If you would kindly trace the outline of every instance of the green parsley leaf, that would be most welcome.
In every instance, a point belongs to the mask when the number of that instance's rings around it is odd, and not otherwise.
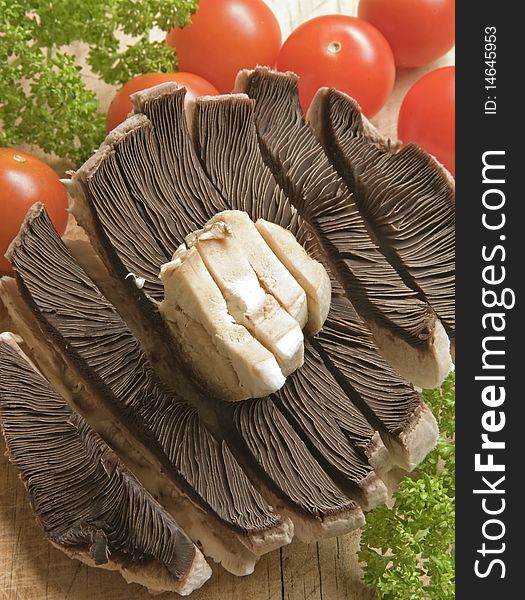
[[[43,150],[69,159],[78,164],[87,158],[104,138],[104,116],[99,111],[95,95],[87,88],[80,75],[80,69],[72,55],[64,51],[63,47],[74,42],[82,42],[87,45],[89,66],[108,84],[122,84],[137,75],[148,72],[169,72],[177,69],[176,53],[162,42],[149,40],[152,28],[168,31],[174,26],[186,26],[197,7],[197,0],[0,0],[0,83],[2,90],[0,101],[0,146],[15,146],[23,142],[40,146]],[[120,33],[130,36],[126,45],[120,41]]]
[[[376,587],[379,597],[386,600],[452,600],[455,596],[454,538],[455,532],[455,492],[454,401],[455,377],[453,372],[439,389],[424,393],[424,398],[436,417],[441,433],[435,450],[430,453],[413,475],[403,480],[394,496],[395,502],[392,510],[383,504],[369,514],[362,534],[359,558],[364,564],[366,582]]]

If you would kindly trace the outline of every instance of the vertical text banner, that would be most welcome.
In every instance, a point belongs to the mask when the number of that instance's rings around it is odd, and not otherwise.
[[[525,231],[522,226],[525,200],[525,152],[523,140],[525,113],[525,80],[523,67],[525,34],[518,11],[519,3],[480,0],[476,2],[457,2],[456,137],[457,228],[456,232],[457,264],[456,282],[457,294],[456,392],[457,442],[457,597],[461,600],[525,598],[524,526],[525,490],[525,423],[523,419],[525,399],[525,330],[524,323]]]

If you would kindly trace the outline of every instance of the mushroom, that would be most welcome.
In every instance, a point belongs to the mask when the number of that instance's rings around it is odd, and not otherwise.
[[[320,412],[332,420],[332,424],[346,423],[346,437],[363,429],[363,412],[374,424],[366,442],[378,455],[368,457],[376,469],[382,471],[395,464],[411,471],[436,443],[437,426],[432,415],[420,398],[379,355],[373,339],[327,266],[332,279],[329,286],[320,285],[317,289],[333,289],[332,303],[327,314],[322,314],[323,327],[314,328],[316,336],[306,336],[305,367],[296,374],[299,380],[308,370],[312,375],[311,383],[293,400],[290,395],[296,380],[284,387],[282,395],[295,408],[288,412],[291,416],[301,409],[310,413],[306,418],[311,423],[303,422],[298,431],[316,439],[315,446],[334,446],[336,433],[321,435]],[[254,112],[255,102],[242,93],[226,96],[198,98],[190,103],[190,128],[195,146],[203,166],[214,185],[235,207],[247,211],[265,236],[273,238],[272,248],[287,267],[294,272],[298,267],[307,273],[304,259],[294,251],[296,237],[303,240],[318,261],[323,261],[323,251],[311,238],[307,223],[297,215],[263,161],[258,144]],[[374,429],[381,431],[391,452],[387,458],[383,444],[372,441]],[[258,218],[266,211],[277,223],[272,223]],[[314,387],[316,371],[326,384]],[[315,287],[302,284],[306,290]]]
[[[361,112],[357,102],[339,90],[324,88],[316,94],[307,116],[334,167],[352,192],[360,212],[380,250],[410,288],[432,306],[443,325],[451,341],[451,352],[454,357],[455,323],[455,215],[454,180],[436,160],[416,145],[411,144],[400,149],[377,131]]]
[[[122,245],[122,235],[113,225],[121,216],[113,213],[109,198],[117,205],[130,195],[120,190],[118,167],[120,155],[126,153],[131,143],[124,148],[121,141],[132,135],[138,139],[155,137],[160,147],[168,147],[173,160],[188,181],[202,180],[213,198],[219,192],[231,208],[246,211],[252,220],[266,217],[289,229],[312,251],[316,251],[315,259],[326,261],[324,250],[312,239],[311,227],[299,215],[264,164],[259,150],[254,125],[254,102],[241,95],[196,100],[190,107],[188,128],[181,91],[175,84],[165,84],[134,96],[135,106],[149,116],[153,122],[142,121],[141,128],[127,126],[121,131],[115,131],[106,142],[111,145],[101,151],[74,175],[74,211],[78,219],[92,234],[92,242],[103,250],[93,224],[95,218],[118,250]],[[349,302],[344,324],[350,327],[348,337],[339,336],[340,353],[348,356],[339,371],[337,361],[330,362],[336,375],[345,381],[345,389],[364,409],[384,435],[392,451],[389,461],[411,469],[433,447],[437,434],[437,427],[430,412],[411,388],[402,381],[377,353],[374,342]],[[121,272],[126,272],[141,259],[144,264],[136,268],[142,273],[152,272],[159,264],[151,266],[148,255],[130,257],[131,239],[125,250],[107,260],[108,269],[118,261],[125,261]],[[154,328],[143,328],[128,310],[133,300],[131,296],[117,306],[147,348],[155,343],[151,338]],[[136,161],[141,164],[150,160],[148,154],[136,149],[145,147],[145,142],[133,143]],[[167,381],[170,376],[169,369],[162,370],[164,359],[156,362],[157,369]],[[189,206],[196,200],[179,185],[178,189]],[[383,380],[388,381],[387,388],[394,390],[397,401],[393,402],[382,384]],[[185,239],[174,235],[173,252]],[[179,210],[172,200],[172,219],[176,220]],[[398,299],[396,295],[389,302],[393,311],[397,309]],[[177,140],[178,155],[173,154],[173,139]],[[150,295],[157,299],[163,293],[156,289]],[[155,243],[153,230],[148,233],[151,244]],[[152,313],[157,309],[153,303],[148,309]],[[160,338],[157,334],[157,357]],[[122,281],[116,280],[113,285],[121,285]],[[322,331],[319,337],[321,344],[324,337]],[[151,290],[156,283],[150,280]],[[134,205],[130,200],[130,212]],[[338,283],[332,278],[332,286]],[[367,386],[359,382],[371,382]],[[111,288],[105,293],[111,295]]]
[[[259,69],[241,74],[237,84],[249,93],[194,100],[185,113],[184,90],[171,82],[133,95],[135,112],[67,182],[73,213],[92,243],[63,244],[40,205],[33,208],[10,251],[16,279],[2,278],[0,293],[18,329],[33,350],[35,363],[55,388],[108,443],[200,548],[234,574],[252,572],[258,556],[297,538],[307,542],[349,531],[364,524],[364,513],[385,500],[387,471],[395,466],[411,470],[435,444],[438,430],[433,416],[407,379],[430,387],[441,381],[450,366],[447,334],[430,305],[398,275],[374,240],[372,228],[360,215],[349,187],[333,168],[299,110],[295,77]],[[290,334],[302,343],[286,356],[275,345]],[[265,310],[244,303],[243,293],[236,297],[240,281]],[[270,314],[280,327],[268,327]]]
[[[0,424],[5,438],[9,460],[19,469],[34,513],[50,543],[68,555],[89,565],[119,571],[126,581],[142,584],[152,593],[173,591],[186,596],[199,587],[211,576],[211,570],[197,547],[190,541],[170,515],[145,491],[116,455],[79,414],[74,412],[41,375],[23,352],[12,334],[4,333],[0,335]]]
[[[205,552],[234,572],[249,572],[253,567],[253,555],[239,557],[239,542],[257,555],[291,541],[290,516],[299,539],[310,540],[351,530],[364,524],[364,516],[357,502],[340,491],[310,453],[307,446],[268,399],[250,401],[259,416],[253,423],[236,417],[249,409],[247,404],[234,416],[229,404],[207,396],[200,399],[199,410],[215,437],[210,434],[194,409],[160,383],[137,343],[113,308],[79,267],[53,228],[42,206],[35,205],[10,251],[18,285],[8,278],[1,280],[0,292],[18,328],[34,348],[38,365],[74,406],[101,430],[110,444],[120,444],[119,451],[148,489],[190,497],[168,507],[191,538],[201,542]],[[367,489],[376,494],[384,488],[362,456],[355,452],[351,460],[362,467],[351,473],[367,479],[368,486],[353,485],[366,500]],[[284,517],[270,510],[236,465],[232,451],[251,479],[267,499]],[[195,504],[205,508],[209,532],[197,521]],[[219,530],[225,548],[215,549],[213,539]],[[149,468],[140,475],[139,468],[146,460]],[[86,399],[84,391],[97,390]],[[275,460],[275,448],[279,448],[279,460]],[[238,490],[238,496],[231,498],[232,490]],[[72,381],[83,382],[73,389]],[[59,356],[49,361],[53,352]]]
[[[172,137],[163,140],[162,146],[172,146],[171,138],[178,139],[176,163],[188,182],[201,178],[214,198],[218,192],[230,203],[232,209],[245,210],[253,220],[265,215],[291,230],[299,239],[308,241],[311,230],[299,216],[265,165],[259,152],[254,126],[253,101],[239,95],[216,99],[200,99],[190,106],[188,131],[182,94],[175,84],[164,84],[135,96],[135,104],[157,121],[157,127],[151,128],[151,123],[143,121],[140,128],[126,125],[124,130],[113,132],[103,148],[73,176],[73,212],[87,230],[110,270],[123,273],[134,269],[145,276],[159,268],[159,264],[152,264],[149,253],[132,254],[134,241],[125,242],[129,224],[121,215],[132,213],[135,205],[126,189],[121,189],[118,157],[127,152],[121,141],[131,136],[139,139],[166,136]],[[434,445],[437,432],[432,416],[409,387],[376,355],[373,361],[367,360],[365,374],[344,372],[343,378],[393,380],[401,400],[394,409],[389,398],[378,386],[372,394],[375,404],[384,405],[384,413],[392,419],[392,412],[396,413],[398,425],[393,427],[403,436],[409,430],[413,433],[406,442],[394,444],[397,451],[392,454],[392,461],[412,467],[416,464],[410,455],[423,456]],[[167,365],[174,360],[154,318],[157,307],[154,302],[147,306],[143,299],[137,299],[139,293],[133,285],[125,297],[113,298],[118,309],[141,340],[145,349],[154,348],[154,363],[162,378],[169,381],[177,367]],[[350,305],[348,319],[357,319],[357,329],[362,340],[351,348],[376,347]],[[150,276],[146,286],[152,299],[163,297],[162,285]],[[125,287],[127,283],[117,276],[111,279],[111,285],[102,287],[108,298],[114,296],[113,286]],[[149,248],[155,245],[153,233],[145,228],[148,220],[141,221],[140,236],[144,235]],[[149,160],[148,154],[136,151],[146,143],[134,143],[135,160],[142,165]],[[129,310],[134,301],[145,308],[139,319]],[[171,245],[174,253],[186,236],[175,237]],[[109,256],[106,249],[111,242],[119,254]],[[176,219],[179,209],[172,203],[172,220]],[[151,323],[148,328],[142,320],[146,310]],[[187,191],[183,197],[189,205],[194,201]],[[107,242],[102,243],[97,230],[108,236]],[[317,248],[316,260],[323,260],[323,251]],[[422,421],[417,417],[419,409],[428,417]],[[417,445],[422,450],[414,455],[413,449]],[[391,300],[392,307],[397,306],[397,297]],[[368,372],[377,364],[376,373]],[[180,123],[176,133],[173,123]],[[347,352],[347,345],[342,345],[342,352]],[[355,365],[362,368],[363,364],[356,360]],[[218,132],[225,132],[222,139]]]
[[[430,306],[419,299],[417,293],[407,286],[381,253],[370,237],[351,192],[333,168],[310,127],[305,122],[298,96],[298,79],[293,73],[279,73],[260,67],[252,71],[241,71],[237,78],[235,91],[244,92],[255,101],[255,116],[259,142],[263,157],[290,201],[313,231],[325,253],[334,275],[339,281],[361,318],[367,323],[383,356],[409,381],[420,387],[435,387],[442,382],[452,366],[449,350],[449,342],[443,326]]]
[[[36,363],[52,384],[115,450],[149,491],[159,499],[193,541],[201,543],[205,553],[236,574],[252,573],[258,555],[289,542],[292,534],[291,522],[273,511],[251,484],[224,442],[216,439],[204,425],[194,408],[160,382],[136,341],[112,306],[79,267],[54,229],[42,205],[37,204],[29,212],[24,225],[10,252],[16,280],[6,277],[0,279],[0,293],[19,332],[33,349]]]
[[[383,440],[390,453],[390,463],[409,471],[418,465],[434,446],[437,440],[438,430],[436,420],[427,406],[416,392],[402,380],[392,368],[376,352],[369,330],[359,320],[347,298],[340,293],[332,302],[330,314],[323,329],[316,338],[316,345],[325,363],[348,396],[353,400],[370,422],[381,434]]]

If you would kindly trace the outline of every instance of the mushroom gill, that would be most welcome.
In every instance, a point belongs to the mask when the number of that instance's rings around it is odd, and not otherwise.
[[[152,592],[173,591],[186,595],[203,584],[211,576],[211,570],[198,550],[185,535],[173,519],[140,485],[115,454],[79,414],[74,412],[42,376],[23,353],[12,334],[0,334],[0,424],[6,441],[8,458],[19,468],[34,513],[50,542],[68,555],[88,564],[119,571],[126,580],[144,585]]]
[[[252,71],[240,71],[236,84],[236,91],[243,92],[255,100],[255,119],[262,156],[292,204],[312,229],[332,268],[333,275],[338,279],[357,312],[370,328],[380,351],[404,378],[420,387],[434,387],[442,382],[452,366],[449,350],[449,340],[433,309],[407,286],[381,253],[371,238],[357,207],[353,195],[330,163],[315,135],[304,119],[298,96],[298,79],[293,73],[279,73],[260,67]]]
[[[381,251],[409,287],[432,306],[449,336],[454,355],[455,325],[455,233],[454,180],[425,150],[411,144],[400,149],[376,130],[362,114],[356,102],[345,94],[336,90],[324,88],[318,92],[311,105],[308,118],[333,165],[352,192],[359,210],[377,242]]]
[[[36,206],[30,213],[12,250],[11,258],[16,274],[18,292],[10,279],[3,279],[0,291],[18,328],[35,348],[39,365],[75,406],[102,429],[110,443],[123,436],[139,453],[139,458],[129,457],[136,470],[138,460],[153,462],[156,472],[140,478],[146,487],[168,488],[176,488],[185,501],[172,507],[177,519],[192,538],[201,541],[206,552],[231,569],[240,569],[231,556],[216,555],[209,539],[218,529],[225,544],[241,543],[258,555],[290,540],[290,525],[287,519],[271,513],[239,468],[221,466],[222,453],[227,454],[233,464],[232,452],[260,491],[278,511],[293,521],[298,538],[308,540],[353,529],[363,523],[363,515],[356,501],[342,493],[317,462],[303,441],[268,399],[249,400],[234,417],[232,405],[203,394],[197,411],[161,384],[136,342],[114,309],[82,271],[54,230],[42,207]],[[346,458],[351,483],[347,486],[356,490],[356,498],[368,503],[367,493],[380,494],[379,500],[384,499],[384,488],[363,455],[355,451]],[[90,384],[97,388],[96,407],[85,410],[81,390],[72,391],[62,382],[64,366],[88,389]],[[185,495],[215,517],[208,535],[192,521],[189,503]],[[253,406],[258,419],[238,419],[239,414],[249,414]],[[111,428],[106,430],[108,419],[102,417],[104,409],[113,415]],[[48,357],[54,350],[59,356],[50,364]],[[359,482],[366,478],[366,484],[359,488]],[[273,457],[278,447],[279,461]],[[225,479],[225,471],[232,479]]]

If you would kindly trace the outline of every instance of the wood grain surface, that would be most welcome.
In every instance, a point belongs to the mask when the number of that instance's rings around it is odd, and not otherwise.
[[[0,600],[120,600],[149,598],[149,593],[138,585],[126,583],[117,573],[91,568],[79,562],[71,560],[47,543],[29,507],[27,496],[15,468],[6,461],[4,441],[0,439]],[[297,542],[263,557],[258,564],[253,575],[242,578],[232,576],[213,564],[213,575],[203,588],[191,594],[192,600],[372,600],[376,595],[361,582],[362,573],[356,554],[359,543],[359,534],[355,533],[309,545]],[[358,0],[267,0],[280,20],[284,38],[298,24],[317,15],[338,13],[355,14]],[[394,138],[399,105],[408,87],[425,72],[454,62],[454,51],[423,69],[399,70],[394,91],[387,105],[373,120],[380,130]],[[89,86],[96,91],[103,111],[107,107],[115,89],[102,83],[85,68],[83,74]],[[62,174],[70,165],[53,157],[43,157]],[[0,331],[10,327],[0,302]],[[74,48],[81,62],[85,49],[79,45]],[[177,594],[164,594],[160,598],[178,598]]]

